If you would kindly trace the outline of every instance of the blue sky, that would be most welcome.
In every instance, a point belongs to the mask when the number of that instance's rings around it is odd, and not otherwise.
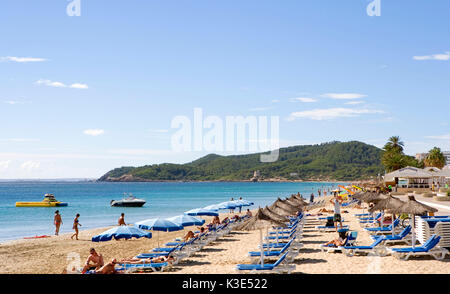
[[[171,137],[177,130],[170,127],[172,119],[179,115],[193,117],[193,108],[200,107],[206,116],[278,116],[280,120],[280,145],[286,146],[336,141],[358,140],[381,147],[390,136],[399,135],[405,143],[407,153],[425,152],[435,146],[450,151],[450,134],[448,114],[450,107],[450,18],[450,2],[445,0],[425,1],[381,0],[381,16],[368,16],[366,10],[369,0],[337,1],[333,0],[227,1],[188,0],[182,1],[124,1],[80,0],[81,16],[67,16],[66,8],[70,1],[59,0],[35,1],[15,0],[2,2],[0,12],[0,124],[0,178],[98,177],[114,167],[168,162],[181,163],[188,162],[210,152],[172,152]]]

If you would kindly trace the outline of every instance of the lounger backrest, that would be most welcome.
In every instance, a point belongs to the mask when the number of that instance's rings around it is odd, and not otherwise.
[[[406,237],[411,231],[411,226],[406,226],[408,227],[405,227],[403,231],[400,233],[399,237],[402,238]]]
[[[424,249],[428,251],[434,248],[440,241],[441,237],[436,235],[432,235],[434,236],[430,237],[431,241],[429,242],[427,241],[423,246]]]
[[[394,227],[398,226],[400,222],[400,218],[398,218],[394,220],[393,225]]]
[[[273,265],[273,267],[276,267],[283,262],[286,257],[288,253],[287,252],[283,254]]]
[[[435,240],[436,236],[434,233],[422,246],[424,248],[426,248]]]
[[[348,241],[352,241],[356,240],[358,233],[357,231],[354,231],[350,232],[350,233],[347,239]]]
[[[293,239],[292,239],[287,243],[286,244],[282,249],[280,252],[283,253],[289,248],[293,241]]]
[[[375,247],[380,244],[383,240],[384,239],[380,237],[380,238],[375,239],[375,241],[369,246],[371,247]]]

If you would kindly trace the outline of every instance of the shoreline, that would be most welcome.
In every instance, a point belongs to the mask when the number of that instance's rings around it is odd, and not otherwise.
[[[60,236],[42,239],[13,241],[0,245],[0,256],[4,261],[0,266],[0,273],[19,274],[60,274],[69,266],[82,265],[89,254],[89,249],[93,247],[102,254],[106,263],[113,258],[121,259],[134,256],[143,252],[148,252],[159,245],[162,246],[167,242],[183,236],[189,229],[194,231],[195,227],[188,227],[181,231],[169,232],[152,232],[152,239],[137,239],[102,242],[96,243],[91,241],[91,237],[104,231],[107,227],[80,231],[79,240],[70,240],[70,234],[61,234]],[[318,232],[314,226],[322,224],[313,216],[309,216],[306,220],[302,241],[304,245],[293,262],[295,269],[292,273],[321,274],[439,274],[450,273],[450,268],[444,265],[449,260],[449,256],[443,261],[438,261],[433,258],[414,258],[407,261],[402,261],[390,256],[381,257],[361,256],[349,257],[341,253],[329,253],[323,252],[317,247],[335,238],[335,232]],[[220,238],[189,258],[185,259],[163,274],[236,274],[236,265],[251,263],[247,252],[257,250],[260,239],[260,230],[252,231],[234,231]],[[362,229],[353,214],[362,212],[357,208],[345,208],[342,212],[345,225],[349,225],[352,231],[358,231],[358,245],[368,245],[374,243],[369,234]],[[316,214],[321,207],[317,207],[306,212]],[[331,209],[331,204],[325,203],[323,207]],[[220,219],[231,214],[220,213]],[[213,217],[202,217],[208,222]],[[267,234],[265,229],[262,234]],[[159,273],[147,273],[153,275]],[[255,212],[255,208],[250,211]],[[396,245],[401,247],[406,245]]]

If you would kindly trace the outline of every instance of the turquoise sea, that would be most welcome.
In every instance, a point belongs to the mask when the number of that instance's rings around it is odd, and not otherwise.
[[[72,222],[76,214],[80,214],[81,230],[115,225],[120,214],[124,211],[126,223],[131,223],[150,218],[175,216],[193,208],[197,208],[241,197],[254,202],[253,208],[270,204],[278,197],[283,198],[288,197],[292,194],[300,192],[307,200],[313,191],[317,198],[317,189],[336,188],[338,184],[347,183],[321,183],[305,182],[301,183],[237,182],[221,182],[169,183],[165,182],[139,183],[69,182],[51,182],[39,181],[19,182],[0,182],[0,242],[39,235],[54,235],[53,217],[55,210],[59,210],[62,216],[63,222],[59,233],[72,232]],[[15,202],[22,201],[41,201],[45,193],[53,193],[57,200],[69,203],[67,207],[50,208],[40,207],[15,207]],[[110,201],[124,198],[122,193],[132,193],[135,197],[144,199],[148,202],[141,208],[134,208],[110,207]]]

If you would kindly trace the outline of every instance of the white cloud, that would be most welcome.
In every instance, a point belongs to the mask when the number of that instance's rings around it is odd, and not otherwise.
[[[102,129],[88,129],[83,131],[84,134],[92,136],[97,136],[102,135],[106,132]]]
[[[67,85],[61,82],[48,80],[42,79],[39,80],[34,83],[38,85],[43,85],[51,87],[69,88],[80,89],[88,89],[88,85],[79,83],[74,83],[70,85]]]
[[[0,161],[0,169],[8,169],[9,165],[11,162],[11,160],[7,160],[5,161]]]
[[[277,103],[280,101],[278,99],[275,99],[271,100],[271,103]]]
[[[350,102],[346,102],[345,104],[350,105],[356,105],[364,103],[364,101],[348,101]]]
[[[11,61],[20,63],[35,62],[41,62],[46,61],[48,60],[43,58],[25,57],[18,57],[9,56],[5,57],[0,57],[0,61]]]
[[[332,108],[328,109],[317,109],[305,111],[297,112],[293,112],[288,119],[290,121],[300,118],[303,118],[315,120],[327,120],[334,119],[342,117],[355,117],[359,116],[363,114],[368,114],[383,113],[383,111],[378,110],[362,109],[338,108]]]
[[[35,169],[38,169],[40,166],[40,162],[34,161],[25,161],[21,166],[21,168],[30,172]]]
[[[359,99],[367,96],[368,95],[356,93],[326,93],[321,96],[333,99],[347,100],[354,99]]]
[[[88,85],[79,83],[76,83],[72,84],[69,86],[70,88],[83,89],[88,89]]]
[[[305,103],[312,103],[317,102],[317,100],[313,98],[305,97],[299,97],[297,98],[290,98],[291,102],[295,102],[299,101]]]
[[[420,56],[413,56],[414,61],[415,60],[420,60],[418,61],[425,60],[436,60],[445,61],[450,60],[450,52],[447,52],[443,54],[439,54]]]
[[[450,140],[450,134],[444,134],[446,135],[431,136],[427,136],[426,138],[438,140]]]
[[[4,101],[4,103],[11,105],[23,104],[26,102],[20,101],[10,100],[8,101]]]

